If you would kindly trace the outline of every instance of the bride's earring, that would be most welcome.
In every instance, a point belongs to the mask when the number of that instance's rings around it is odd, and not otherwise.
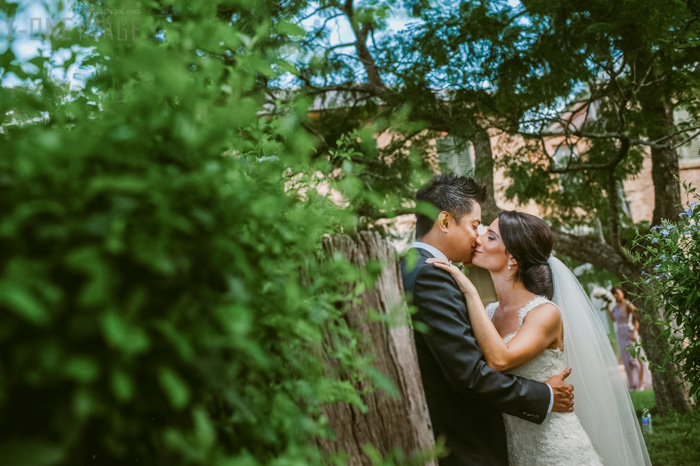
[[[507,268],[509,270],[511,270],[511,265],[512,264],[508,263]]]

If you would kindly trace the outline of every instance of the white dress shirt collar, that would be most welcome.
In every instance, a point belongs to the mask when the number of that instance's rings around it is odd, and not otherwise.
[[[411,248],[416,248],[423,249],[427,251],[433,255],[433,257],[440,259],[448,260],[444,253],[443,253],[438,249],[431,245],[418,241],[412,242]]]

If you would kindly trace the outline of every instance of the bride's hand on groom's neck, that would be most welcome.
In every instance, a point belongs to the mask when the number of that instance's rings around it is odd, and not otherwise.
[[[426,262],[449,272],[457,283],[463,294],[474,294],[478,295],[478,292],[473,284],[462,271],[462,270],[447,260],[434,258],[428,258]]]

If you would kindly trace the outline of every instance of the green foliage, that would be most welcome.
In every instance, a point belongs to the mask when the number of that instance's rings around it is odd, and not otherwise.
[[[656,466],[693,466],[700,463],[700,438],[699,434],[700,418],[700,412],[695,410],[680,414],[674,411],[662,416],[653,416],[653,423],[654,433],[644,436],[652,464]]]
[[[431,173],[426,167],[419,153],[427,143],[429,136],[413,140],[410,146],[405,146],[406,138],[401,135],[422,129],[422,124],[408,121],[406,111],[396,113],[386,120],[381,120],[374,124],[352,130],[347,134],[340,133],[336,146],[329,151],[327,159],[319,159],[317,166],[322,168],[323,180],[339,191],[345,193],[344,199],[350,207],[349,211],[355,215],[356,228],[371,229],[378,218],[392,218],[399,214],[413,212],[414,206],[413,198],[418,187],[426,182]],[[382,136],[394,138],[387,145],[381,146],[377,139]]]
[[[348,225],[351,214],[314,190],[310,177],[315,140],[302,128],[308,104],[291,100],[274,119],[258,116],[266,98],[260,83],[275,74],[285,34],[299,34],[298,28],[287,22],[276,23],[263,2],[176,2],[140,4],[139,26],[142,36],[124,42],[84,35],[75,44],[96,49],[89,61],[98,71],[83,91],[71,92],[51,80],[44,66],[31,76],[37,85],[27,93],[1,88],[0,139],[0,410],[0,458],[12,465],[100,464],[319,464],[324,461],[311,439],[330,434],[320,405],[340,401],[361,404],[358,384],[369,388],[387,381],[371,371],[369,359],[358,350],[359,340],[341,318],[350,287],[360,278],[358,272],[339,256],[321,261],[320,244],[324,234]],[[43,124],[16,125],[8,109],[21,115],[49,115]],[[121,8],[118,2],[100,2],[99,8]],[[19,69],[4,62],[2,72]],[[159,30],[166,40],[154,39]]]
[[[613,172],[618,184],[641,171],[644,154],[650,150],[642,141],[667,141],[674,130],[696,126],[699,88],[695,44],[698,35],[697,10],[682,1],[665,5],[649,0],[622,3],[605,0],[590,2],[537,0],[524,2],[442,2],[421,10],[422,23],[413,25],[383,43],[378,52],[388,81],[401,83],[401,96],[413,103],[417,114],[433,127],[473,140],[480,127],[515,136],[514,147],[499,162],[512,181],[505,194],[522,205],[532,201],[543,207],[554,226],[590,226],[594,219],[599,220],[604,236],[617,235],[611,217],[611,201],[619,196],[608,175]],[[692,123],[660,126],[659,122],[673,101],[689,109]],[[571,149],[566,157],[557,157],[553,147],[544,148],[548,143]],[[629,150],[620,148],[623,138],[632,141]],[[672,172],[664,182],[672,182]],[[629,227],[631,219],[621,219]],[[687,132],[677,138],[690,137]]]
[[[636,285],[646,293],[641,298],[646,299],[653,308],[663,308],[665,319],[657,323],[662,326],[662,338],[670,343],[670,352],[664,356],[668,359],[678,364],[691,386],[691,391],[696,397],[700,392],[700,316],[697,311],[700,306],[700,233],[698,228],[700,223],[700,198],[695,189],[685,185],[690,203],[675,221],[665,221],[660,225],[653,226],[649,233],[639,236],[635,241],[635,261],[641,264],[644,270]]]
[[[384,456],[375,448],[369,444],[363,445],[363,451],[370,460],[372,466],[390,466],[394,465],[411,466],[421,466],[443,456],[445,452],[444,438],[439,438],[434,448],[430,450],[419,452],[418,454],[407,457],[404,452],[397,448],[394,449]]]
[[[651,410],[652,414],[653,433],[644,435],[646,445],[648,449],[651,461],[656,466],[692,466],[700,463],[700,439],[698,430],[700,425],[700,411],[692,410],[682,414],[673,411],[663,415],[656,415],[654,408],[656,406],[653,389],[629,393],[636,411],[638,419],[641,419],[642,412],[645,408]]]
[[[487,132],[511,138],[499,165],[511,179],[506,196],[524,205],[534,200],[557,228],[588,227],[597,219],[599,232],[616,245],[620,236],[618,225],[631,231],[631,219],[621,213],[618,189],[623,181],[639,173],[651,147],[673,153],[672,146],[693,135],[699,109],[696,40],[700,32],[696,8],[686,2],[661,3],[651,0],[620,3],[608,0],[581,2],[572,0],[512,2],[494,1],[465,2],[387,1],[377,2],[311,1],[309,10],[298,17],[314,18],[305,23],[310,35],[298,44],[295,66],[300,72],[290,81],[330,109],[320,114],[315,128],[331,142],[349,134],[354,142],[358,129],[388,118],[397,109],[410,108],[409,119],[423,122],[428,130],[473,142]],[[404,160],[399,153],[388,157],[376,157],[384,151],[363,147],[357,161],[379,176],[365,181],[367,189],[383,192],[390,185],[403,196],[408,185],[403,163],[392,165],[386,161]],[[351,25],[359,43],[339,44],[333,34],[340,17]],[[414,15],[414,19],[398,31],[387,28],[387,4],[397,16]],[[688,110],[690,122],[670,122],[668,112],[676,105]],[[361,211],[390,217],[393,212],[371,207],[369,201]],[[551,143],[571,150],[567,157],[557,157]],[[670,215],[665,203],[656,203],[661,215]],[[662,183],[672,183],[672,173],[661,173]],[[321,153],[335,149],[331,143]],[[415,146],[420,152],[429,146]],[[479,153],[482,160],[491,154]]]
[[[365,199],[359,211],[368,218],[394,216],[395,210],[383,208],[379,199],[389,192],[410,199],[412,183],[406,169],[426,168],[408,160],[407,152],[374,146],[357,132],[372,131],[376,139],[388,127],[394,135],[400,133],[415,144],[410,147],[425,156],[430,147],[420,138],[445,133],[461,140],[475,141],[489,132],[512,138],[497,165],[512,179],[505,194],[522,205],[534,200],[557,228],[588,227],[596,220],[599,232],[616,244],[619,236],[618,219],[624,229],[632,225],[631,219],[619,213],[618,185],[640,172],[651,141],[670,141],[669,133],[682,128],[684,124],[659,126],[664,111],[676,101],[692,115],[686,130],[696,127],[699,83],[696,72],[695,39],[699,33],[696,10],[680,1],[666,6],[650,0],[617,4],[611,1],[577,2],[573,0],[513,2],[491,1],[469,2],[346,2],[312,1],[309,9],[298,16],[307,18],[308,37],[297,41],[293,85],[316,99],[322,109],[313,126],[329,143],[318,149],[321,157],[336,149],[333,143],[345,135],[354,147],[357,170],[362,170],[363,192],[376,192],[375,199]],[[387,29],[387,4],[397,13],[418,16],[401,31]],[[407,121],[421,121],[430,132],[415,132],[391,121],[396,109],[409,110]],[[351,25],[359,43],[339,44],[333,31],[341,20]],[[481,163],[491,155],[481,152],[477,176],[491,177],[490,163]],[[550,143],[571,149],[567,157],[556,157],[555,147],[543,148]],[[633,142],[621,149],[623,139]]]
[[[632,401],[638,418],[641,418],[642,413],[644,409],[648,409],[651,411],[656,405],[654,394],[654,391],[650,389],[646,390],[638,391],[633,391],[629,392]]]

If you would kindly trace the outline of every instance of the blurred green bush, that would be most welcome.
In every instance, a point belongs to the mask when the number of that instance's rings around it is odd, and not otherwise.
[[[94,464],[316,464],[324,461],[309,439],[329,433],[319,406],[338,400],[361,403],[352,381],[365,375],[369,362],[356,352],[357,339],[341,320],[344,285],[359,279],[356,271],[341,259],[318,260],[322,236],[353,216],[305,186],[314,143],[300,125],[307,112],[303,102],[282,103],[278,116],[260,118],[265,98],[260,82],[285,67],[277,52],[288,34],[299,34],[297,28],[270,15],[264,2],[176,2],[142,4],[136,18],[142,37],[124,42],[75,34],[73,43],[50,42],[53,48],[95,47],[90,63],[97,71],[83,91],[70,91],[50,78],[49,57],[34,61],[40,71],[30,74],[6,51],[0,69],[35,80],[32,92],[0,88],[0,283],[0,456],[5,465]],[[337,371],[329,371],[318,354],[325,334]],[[45,114],[43,122],[18,125],[15,116]],[[89,5],[119,8],[116,0]]]

